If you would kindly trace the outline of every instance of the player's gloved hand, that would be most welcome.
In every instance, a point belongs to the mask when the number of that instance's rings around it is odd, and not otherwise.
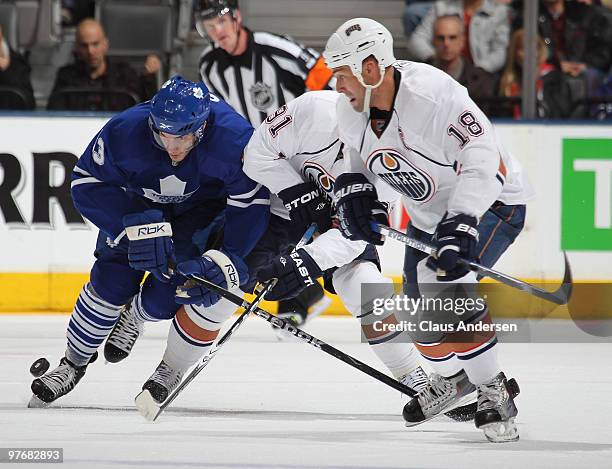
[[[382,235],[372,229],[370,222],[373,221],[380,225],[388,226],[388,217],[387,208],[385,204],[377,200],[377,193],[375,187],[362,173],[345,173],[336,178],[334,199],[337,209],[337,214],[340,224],[340,230],[345,237],[353,241],[361,240],[378,245],[384,244]]]
[[[283,190],[278,193],[289,213],[291,221],[305,230],[311,223],[316,222],[319,233],[326,232],[331,226],[331,204],[320,191],[313,182],[306,182]]]
[[[137,270],[148,271],[161,281],[167,282],[170,277],[168,266],[169,260],[173,259],[174,248],[172,238],[172,231],[170,223],[164,222],[162,212],[158,210],[147,210],[141,213],[130,214],[123,216],[123,222],[129,242],[128,247],[128,259],[130,267]]]
[[[450,218],[443,218],[438,225],[433,239],[435,247],[437,251],[435,257],[431,256],[428,258],[426,266],[437,272],[437,279],[440,281],[452,281],[462,277],[468,273],[469,269],[462,263],[457,261],[461,258],[470,261],[474,260],[476,256],[476,249],[479,237],[478,232],[476,227],[478,223],[476,217],[460,214]]]
[[[216,250],[208,250],[201,257],[182,262],[177,265],[177,270],[183,275],[187,277],[194,274],[228,290],[232,290],[237,288],[248,280],[248,269],[245,263],[239,256]],[[183,286],[178,288],[175,301],[180,304],[198,304],[208,308],[220,300],[220,296],[205,287],[188,280]]]
[[[265,282],[277,277],[278,281],[274,288],[267,294],[266,299],[271,300],[279,300],[293,298],[309,286],[313,285],[317,278],[322,277],[322,272],[318,265],[306,251],[302,248],[293,251],[288,255],[282,255],[275,258],[271,263],[260,270],[257,274],[257,280],[260,282]]]

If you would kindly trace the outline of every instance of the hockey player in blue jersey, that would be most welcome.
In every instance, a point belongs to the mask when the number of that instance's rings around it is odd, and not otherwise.
[[[232,304],[207,290],[197,289],[197,303],[177,309],[176,287],[187,279],[168,268],[175,262],[177,272],[188,273],[196,257],[199,271],[214,283],[235,291],[248,279],[248,270],[243,260],[266,229],[269,217],[269,191],[246,176],[242,170],[242,153],[253,131],[249,123],[229,106],[211,94],[203,84],[175,77],[168,81],[151,101],[134,106],[111,119],[93,139],[75,166],[72,176],[72,195],[76,208],[100,230],[90,280],[81,291],[71,316],[67,331],[67,349],[57,368],[34,380],[31,387],[35,397],[47,404],[71,391],[84,375],[86,368],[100,345],[115,327],[121,330],[112,343],[106,343],[105,354],[108,361],[118,361],[128,353],[121,345],[127,334],[139,335],[144,321],[173,320],[163,360],[143,387],[162,400],[180,381],[185,371],[207,352],[224,321],[236,310]],[[215,246],[202,254],[202,246]],[[151,273],[141,285],[146,270]]]

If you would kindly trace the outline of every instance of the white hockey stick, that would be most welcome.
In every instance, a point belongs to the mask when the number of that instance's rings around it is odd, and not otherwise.
[[[489,277],[509,286],[523,291],[537,297],[559,305],[567,304],[571,295],[572,289],[572,276],[570,266],[566,255],[564,252],[565,268],[564,277],[561,285],[555,292],[550,292],[502,273],[489,268],[475,262],[460,259],[458,260],[471,270],[483,276]],[[401,232],[388,227],[372,223],[372,228],[384,236],[401,242],[410,247],[430,255],[435,254],[436,251],[434,247],[424,242],[412,238]]]
[[[272,279],[260,288],[253,302],[248,305],[245,310],[222,337],[218,340],[209,353],[205,355],[200,363],[194,367],[178,386],[167,398],[163,403],[159,404],[152,396],[148,390],[143,390],[136,396],[135,401],[136,406],[142,416],[149,421],[155,421],[161,414],[176,398],[182,391],[208,364],[221,347],[228,341],[231,336],[242,324],[249,315],[258,308],[259,303],[263,300],[265,296],[275,285],[278,280]],[[313,236],[317,228],[316,223],[312,223],[297,244],[296,249],[305,245]]]

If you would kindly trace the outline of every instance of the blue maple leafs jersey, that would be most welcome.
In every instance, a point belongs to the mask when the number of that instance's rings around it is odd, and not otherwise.
[[[178,166],[172,166],[168,153],[155,144],[148,122],[150,102],[139,104],[113,117],[92,140],[73,170],[71,188],[73,200],[77,209],[112,240],[120,240],[124,234],[123,215],[140,212],[152,207],[178,216],[207,200],[227,198],[226,219],[223,249],[242,257],[248,254],[265,230],[269,216],[269,190],[246,176],[242,170],[242,153],[253,131],[249,123],[225,103],[211,96],[211,112],[201,140]]]

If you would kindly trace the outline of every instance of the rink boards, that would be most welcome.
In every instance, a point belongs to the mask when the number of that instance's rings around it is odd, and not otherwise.
[[[108,118],[97,116],[51,116],[44,115],[0,116],[0,244],[2,248],[0,259],[0,311],[70,311],[94,259],[92,254],[97,232],[73,207],[70,200],[70,170],[78,156]],[[528,281],[550,283],[559,282],[563,273],[563,250],[567,251],[576,281],[612,283],[612,129],[610,125],[498,123],[495,127],[502,142],[521,162],[538,194],[528,205],[526,226],[508,254],[496,265],[496,269]],[[390,240],[380,250],[384,274],[400,280],[404,246]],[[608,300],[582,292],[585,314],[595,304]],[[334,298],[331,314],[345,314],[342,304]],[[567,313],[560,307],[548,316],[561,317]],[[512,301],[528,301],[525,295],[519,293]]]

